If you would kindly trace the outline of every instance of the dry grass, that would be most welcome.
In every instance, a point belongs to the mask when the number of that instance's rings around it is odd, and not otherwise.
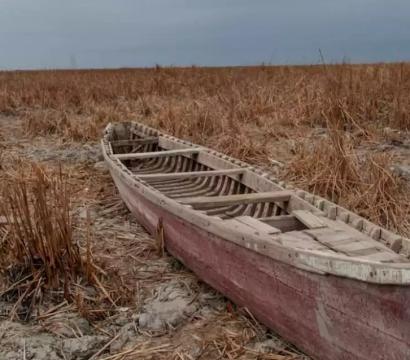
[[[397,64],[277,67],[223,68],[168,68],[80,71],[0,72],[0,113],[18,115],[25,119],[25,131],[33,136],[54,135],[66,141],[90,141],[98,139],[105,124],[110,121],[137,119],[174,135],[211,147],[244,160],[264,165],[272,158],[282,161],[294,160],[285,174],[299,184],[338,201],[382,225],[403,230],[402,219],[408,217],[406,210],[402,210],[404,187],[389,174],[389,157],[368,157],[369,161],[353,159],[358,144],[386,141],[386,134],[397,142],[410,130],[410,63]],[[337,128],[342,134],[339,140],[334,138],[324,143],[325,151],[318,145],[315,158],[307,158],[313,165],[313,169],[304,171],[301,162],[308,154],[301,154],[307,148],[293,146],[319,128]],[[333,174],[329,181],[324,174]],[[326,170],[318,165],[325,164]],[[360,202],[356,200],[360,192]]]
[[[87,218],[80,231],[75,229],[69,178],[63,172],[61,167],[56,171],[46,170],[38,164],[21,164],[9,167],[3,177],[0,210],[0,228],[1,254],[0,269],[4,281],[0,295],[1,300],[15,301],[15,305],[9,315],[11,319],[16,318],[28,321],[42,306],[43,301],[57,303],[64,300],[75,304],[82,316],[89,319],[101,319],[111,314],[116,307],[128,302],[131,298],[130,292],[123,285],[120,277],[114,272],[108,275],[94,260],[92,249],[93,235],[91,227],[91,221],[87,210]]]
[[[29,167],[28,171],[20,168],[13,174],[9,174],[9,178],[5,182],[3,192],[2,212],[10,225],[10,234],[3,249],[7,254],[5,260],[12,265],[18,264],[33,269],[41,269],[40,272],[44,272],[46,284],[54,288],[58,286],[61,279],[71,280],[75,278],[78,272],[85,272],[86,267],[81,258],[79,249],[73,238],[70,211],[70,200],[66,182],[61,171],[55,176],[46,174],[42,168],[38,166]]]
[[[25,165],[21,164],[7,173],[2,186],[2,199],[0,210],[7,226],[1,249],[2,253],[1,269],[6,275],[11,283],[10,287],[1,293],[2,297],[17,296],[16,310],[19,305],[29,304],[26,315],[26,319],[33,309],[35,303],[44,289],[64,289],[64,298],[72,300],[71,286],[81,277],[91,280],[95,274],[91,257],[82,257],[78,245],[73,238],[72,221],[70,210],[70,198],[66,180],[61,170],[56,174],[47,173],[38,165]]]
[[[101,127],[98,120],[92,121],[85,119],[81,121],[74,117],[74,119],[69,117],[66,112],[61,112],[53,110],[48,111],[37,111],[29,112],[27,116],[27,120],[24,131],[31,136],[45,136],[56,135],[63,140],[85,142],[91,140],[95,140],[101,133]]]
[[[245,125],[253,124],[258,126],[275,125],[297,126],[301,124],[326,126],[326,121],[342,120],[347,126],[371,127],[375,128],[388,126],[405,130],[410,128],[409,110],[410,64],[392,65],[357,65],[278,67],[224,68],[217,69],[195,68],[176,69],[168,68],[125,70],[22,72],[0,72],[0,112],[7,114],[13,113],[30,117],[33,110],[46,111],[45,118],[53,111],[70,119],[77,115],[89,116],[88,120],[98,124],[130,116],[138,116],[178,136],[206,138],[234,133]]]
[[[401,143],[410,129],[410,64],[227,68],[214,69],[198,68],[173,69],[165,68],[125,70],[21,72],[0,72],[0,115],[21,119],[23,126],[14,148],[25,147],[48,144],[60,139],[75,147],[98,140],[106,122],[134,119],[181,137],[216,149],[239,158],[268,167],[272,158],[285,163],[281,176],[299,186],[332,199],[382,225],[405,232],[409,230],[409,192],[406,183],[389,172],[392,155],[372,151],[370,145],[386,142]],[[101,327],[102,318],[109,324],[121,312],[118,307],[127,306],[136,312],[159,284],[176,279],[186,282],[192,275],[175,267],[162,247],[162,230],[159,225],[157,243],[129,220],[108,175],[97,176],[91,166],[72,165],[69,181],[57,172],[44,172],[35,166],[25,181],[11,181],[2,206],[8,217],[7,224],[0,222],[0,240],[9,255],[1,257],[9,285],[0,295],[17,303],[13,310],[15,317],[28,319],[36,306],[49,294],[53,299],[36,318],[49,330],[53,329],[53,318],[74,310]],[[249,314],[245,316],[230,307],[209,318],[197,319],[160,337],[139,334],[137,342],[115,354],[108,355],[109,344],[96,351],[99,357],[115,360],[137,358],[190,359],[190,351],[181,345],[197,341],[203,358],[283,359],[304,359],[298,351],[278,340],[271,353],[260,353],[251,347],[253,341],[266,340],[266,334]],[[0,134],[0,179],[9,179],[9,147],[2,147],[1,142],[15,133],[14,129]],[[73,209],[90,208],[84,219],[73,218]],[[104,328],[102,332],[113,340],[119,335]],[[92,215],[93,205],[98,213]]]
[[[391,158],[385,154],[366,154],[361,157],[354,148],[353,140],[337,129],[332,129],[327,137],[313,144],[307,142],[302,144],[298,149],[295,158],[289,163],[284,176],[294,182],[299,186],[305,188],[314,193],[322,195],[348,208],[353,209],[359,214],[378,224],[383,225],[400,232],[405,233],[410,230],[410,210],[408,194],[409,188],[405,181],[399,178],[390,171],[389,166]]]

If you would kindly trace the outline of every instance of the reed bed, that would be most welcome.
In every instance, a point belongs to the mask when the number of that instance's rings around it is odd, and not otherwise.
[[[354,148],[353,139],[337,129],[332,129],[327,137],[315,143],[307,142],[301,144],[298,148],[295,156],[289,163],[283,176],[300,186],[314,193],[322,195],[350,209],[354,209],[357,213],[372,221],[404,234],[408,234],[410,230],[410,216],[409,187],[405,180],[392,173],[389,167],[392,159],[388,154],[383,153],[377,154],[367,153],[360,155]]]
[[[344,65],[324,66],[225,68],[169,68],[80,71],[0,72],[0,112],[4,114],[22,114],[29,118],[34,110],[48,112],[44,116],[73,118],[78,115],[88,116],[88,120],[101,124],[124,117],[139,117],[179,136],[207,139],[211,137],[235,132],[245,125],[254,124],[258,126],[275,125],[294,126],[304,124],[311,126],[325,126],[327,121],[341,120],[348,126],[370,127],[376,129],[388,126],[403,130],[410,130],[409,108],[410,64],[381,64],[377,65]]]
[[[271,163],[280,164],[275,174],[303,188],[331,199],[379,224],[409,235],[409,184],[391,172],[390,165],[398,160],[395,153],[374,150],[374,145],[387,143],[402,144],[410,129],[410,64],[380,64],[376,65],[339,65],[286,67],[214,68],[174,68],[24,72],[0,72],[0,116],[10,122],[18,119],[27,147],[60,140],[72,148],[97,141],[109,121],[138,120],[179,137],[199,143],[272,170]],[[53,294],[52,305],[35,317],[46,329],[53,329],[53,318],[75,310],[94,324],[119,314],[122,306],[139,308],[151,289],[166,281],[191,278],[192,274],[180,270],[163,251],[162,230],[159,226],[156,242],[127,218],[127,211],[119,201],[108,175],[98,175],[89,167],[73,166],[69,180],[65,171],[47,171],[37,165],[11,170],[9,148],[3,145],[14,131],[0,132],[0,177],[5,190],[2,194],[0,215],[1,267],[7,286],[2,289],[1,298],[17,302],[11,313],[12,318],[28,319],[48,294]],[[228,303],[226,309],[194,331],[187,325],[185,343],[192,343],[196,333],[202,358],[286,359],[306,359],[302,353],[275,338],[270,352],[260,352],[251,346],[253,341],[266,339],[266,331],[248,314],[239,313]],[[136,343],[112,354],[107,354],[111,343],[119,334],[103,331],[110,339],[93,357],[113,360],[139,358],[190,359],[190,352],[179,345],[176,336],[184,336],[184,328],[163,336],[147,338],[145,333]],[[91,209],[80,221],[72,206]],[[99,211],[92,216],[92,205]]]
[[[8,316],[12,319],[29,320],[33,317],[44,317],[40,313],[43,301],[55,303],[67,301],[76,305],[78,310],[84,317],[92,319],[105,318],[116,307],[129,300],[126,289],[122,288],[115,273],[108,275],[94,260],[92,249],[92,235],[91,222],[88,212],[80,231],[74,227],[80,225],[73,212],[69,178],[60,167],[54,171],[48,170],[38,164],[18,163],[8,167],[2,178],[0,212],[0,233],[1,249],[0,272],[2,276],[0,299],[16,302]],[[93,297],[88,293],[92,289]]]
[[[404,231],[407,227],[408,213],[406,209],[402,210],[404,185],[392,176],[389,169],[391,159],[387,156],[368,159],[368,166],[360,167],[360,177],[357,173],[359,164],[352,156],[359,144],[400,140],[410,129],[410,64],[404,64],[295,66],[232,68],[166,68],[142,69],[23,72],[0,72],[0,113],[17,115],[25,119],[25,132],[32,137],[54,135],[66,141],[88,142],[99,139],[101,131],[108,122],[122,120],[138,120],[179,137],[203,144],[244,160],[266,166],[273,157],[290,165],[283,173],[285,180],[294,180],[298,185],[327,197],[334,198],[351,209],[359,212],[381,225]],[[319,140],[314,158],[308,158],[311,149],[301,147],[300,143],[317,129],[331,129],[336,127],[343,138],[350,138],[350,146],[345,140],[341,146],[333,137],[324,144]],[[303,161],[311,164],[308,170]],[[382,188],[377,182],[384,179]],[[388,197],[382,195],[387,190]],[[360,202],[356,201],[360,192]]]
[[[54,177],[49,177],[40,166],[33,166],[28,172],[20,168],[13,174],[9,174],[9,178],[5,180],[5,185],[3,192],[2,211],[10,227],[10,235],[4,249],[8,254],[5,260],[32,268],[39,267],[44,274],[48,285],[55,288],[62,278],[71,279],[76,276],[76,272],[84,269],[78,246],[73,240],[70,211],[70,200],[66,183],[61,171]]]

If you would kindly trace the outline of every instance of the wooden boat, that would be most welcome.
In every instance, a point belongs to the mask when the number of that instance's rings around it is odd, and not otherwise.
[[[105,159],[122,198],[141,224],[153,234],[160,226],[163,231],[167,250],[206,282],[239,305],[245,307],[260,321],[315,358],[328,360],[345,359],[401,360],[410,359],[410,241],[375,225],[355,214],[320,197],[285,185],[257,168],[204,147],[183,141],[137,123],[121,123],[107,125],[102,144]]]

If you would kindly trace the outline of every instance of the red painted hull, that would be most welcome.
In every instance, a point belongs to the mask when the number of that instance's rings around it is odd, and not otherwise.
[[[163,221],[166,248],[174,256],[180,260],[204,281],[239,305],[246,307],[256,318],[269,327],[316,359],[327,360],[349,359],[398,360],[410,359],[410,287],[377,285],[329,275],[319,275],[278,262],[218,237],[182,220],[149,201],[134,187],[129,186],[123,179],[112,174],[123,199],[142,225],[154,234],[160,217]]]

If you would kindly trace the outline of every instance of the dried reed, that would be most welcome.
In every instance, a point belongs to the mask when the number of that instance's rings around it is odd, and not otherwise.
[[[359,156],[353,145],[353,141],[338,129],[334,128],[329,133],[328,137],[312,145],[305,143],[298,148],[296,156],[288,165],[283,175],[298,185],[312,192],[328,198],[350,209],[378,224],[404,233],[410,229],[408,221],[410,213],[408,188],[404,181],[392,174],[389,168],[390,160],[389,156],[385,154]]]
[[[64,297],[71,300],[72,296],[70,288],[79,278],[89,276],[93,269],[91,256],[83,258],[80,253],[80,249],[73,237],[72,228],[72,220],[70,210],[70,196],[68,191],[67,182],[60,167],[58,174],[47,174],[39,165],[32,165],[25,169],[20,167],[13,173],[9,173],[5,181],[2,194],[1,212],[5,218],[8,226],[8,231],[3,243],[1,269],[8,275],[10,282],[15,283],[25,279],[23,292],[17,292],[18,303],[30,301],[32,306],[38,292],[43,288],[64,289]],[[1,294],[10,296],[10,289]]]
[[[78,247],[74,241],[72,236],[70,211],[70,200],[67,188],[67,184],[60,169],[59,175],[50,177],[38,166],[32,166],[30,178],[21,169],[8,182],[4,196],[3,211],[10,225],[10,236],[8,240],[11,261],[26,265],[33,269],[37,267],[43,268],[48,284],[53,287],[57,286],[61,278],[74,278],[76,274],[82,267],[82,262]]]

